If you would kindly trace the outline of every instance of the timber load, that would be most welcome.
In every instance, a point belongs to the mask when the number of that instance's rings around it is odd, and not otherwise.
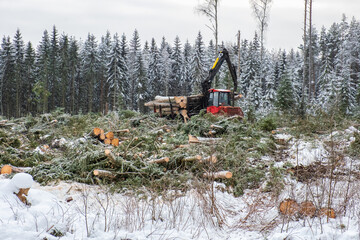
[[[153,110],[153,112],[157,114],[161,117],[169,117],[173,118],[180,114],[184,118],[185,122],[190,117],[199,113],[204,107],[204,95],[193,95],[189,96],[156,96],[154,100],[143,104]]]

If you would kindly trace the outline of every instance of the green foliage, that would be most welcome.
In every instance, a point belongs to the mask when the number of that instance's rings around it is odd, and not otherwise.
[[[139,114],[135,112],[130,110],[120,110],[119,113],[119,117],[122,119],[129,119],[134,117],[138,115]]]
[[[292,111],[295,105],[295,100],[291,80],[288,74],[283,74],[282,78],[281,79],[277,93],[275,105],[277,107],[281,110],[286,112],[287,111]]]
[[[283,189],[284,187],[284,181],[283,181],[285,173],[285,169],[276,167],[275,168],[273,164],[270,166],[269,173],[269,177],[265,187],[264,191],[274,193],[275,195],[279,195]]]
[[[276,129],[277,128],[276,119],[272,117],[267,117],[260,119],[258,122],[258,126],[259,126],[261,130],[266,131],[271,131]]]

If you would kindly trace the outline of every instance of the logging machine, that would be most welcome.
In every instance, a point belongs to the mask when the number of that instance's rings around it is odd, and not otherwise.
[[[223,114],[231,116],[236,115],[243,117],[243,113],[240,107],[234,107],[235,96],[237,89],[237,78],[236,73],[235,66],[231,63],[228,51],[224,48],[223,50],[219,52],[219,56],[218,56],[209,72],[208,76],[202,83],[202,90],[204,97],[204,102],[208,113],[217,114]],[[214,78],[220,69],[224,61],[226,61],[233,81],[234,87],[233,92],[229,90],[219,89],[212,89],[211,85]]]
[[[235,67],[231,62],[228,51],[224,48],[219,54],[208,74],[207,78],[201,83],[202,90],[202,94],[198,95],[168,97],[156,96],[154,101],[152,101],[144,104],[148,107],[153,107],[154,112],[159,114],[161,116],[167,116],[174,117],[179,114],[184,118],[185,122],[192,116],[198,114],[202,109],[206,109],[206,113],[219,114],[230,116],[238,115],[240,117],[244,116],[243,112],[240,107],[234,107],[234,103],[235,99],[240,98],[239,94],[235,97],[237,89],[237,79]],[[225,60],[226,61],[233,81],[234,87],[233,91],[229,90],[211,88],[213,80],[220,69]]]

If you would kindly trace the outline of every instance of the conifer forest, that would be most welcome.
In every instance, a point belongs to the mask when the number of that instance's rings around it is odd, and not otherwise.
[[[197,94],[200,90],[199,84],[207,75],[217,55],[213,40],[205,44],[200,31],[195,39],[183,41],[178,36],[173,40],[164,38],[158,44],[154,39],[148,40],[141,39],[141,34],[135,29],[132,36],[107,33],[99,39],[89,33],[87,39],[79,40],[65,33],[61,34],[54,25],[52,31],[45,30],[40,43],[24,42],[19,28],[13,36],[3,36],[0,51],[0,115],[8,117],[20,117],[29,114],[46,113],[62,107],[65,112],[72,114],[94,112],[104,113],[113,110],[127,109],[145,112],[144,103],[159,95],[167,96]],[[353,114],[359,111],[360,91],[359,83],[360,71],[360,23],[354,18],[350,21],[345,18],[339,23],[333,23],[330,28],[314,29],[306,38],[312,38],[311,44],[288,50],[276,49],[261,51],[260,39],[256,33],[252,39],[242,39],[239,47],[237,43],[220,43],[219,50],[226,46],[234,64],[241,70],[238,74],[239,91],[244,97],[240,105],[246,110],[251,109],[258,113],[268,113],[275,109],[296,112],[336,111],[345,114]],[[224,66],[220,73],[215,87],[230,89],[232,84],[228,70]],[[312,54],[308,55],[311,48]]]

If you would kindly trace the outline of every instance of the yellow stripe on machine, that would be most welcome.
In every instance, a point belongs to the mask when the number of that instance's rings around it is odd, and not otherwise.
[[[219,60],[219,59],[218,57],[215,61],[213,66],[212,69],[214,69],[217,64]]]

